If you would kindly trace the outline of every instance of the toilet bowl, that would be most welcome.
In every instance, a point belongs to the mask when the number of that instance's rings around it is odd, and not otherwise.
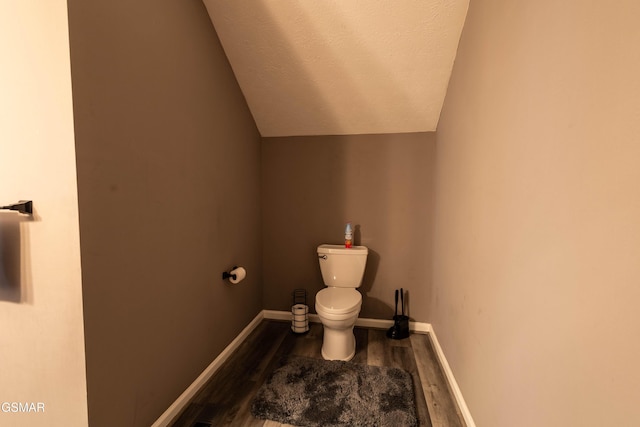
[[[324,328],[323,344],[321,353],[323,358],[327,360],[351,360],[355,354],[355,337],[352,331],[361,308],[362,296],[357,290],[350,288],[332,288],[324,288],[316,294],[316,311]]]
[[[322,358],[329,360],[339,360],[348,361],[354,357],[356,350],[353,329],[359,314],[362,303],[362,295],[356,290],[362,282],[368,251],[367,247],[359,246],[349,248],[339,245],[325,245],[318,246],[318,256],[323,279],[327,288],[323,289],[316,294],[315,308],[324,330],[322,350]]]

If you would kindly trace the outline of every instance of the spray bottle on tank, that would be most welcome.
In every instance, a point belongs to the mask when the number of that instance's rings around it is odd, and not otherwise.
[[[351,223],[350,222],[346,224],[345,233],[345,248],[351,248],[352,246],[353,235]]]

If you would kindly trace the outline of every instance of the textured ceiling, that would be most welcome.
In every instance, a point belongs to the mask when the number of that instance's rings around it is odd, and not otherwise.
[[[468,0],[256,0],[250,2],[237,0],[203,0],[262,136],[326,135],[435,131],[444,99],[468,5]]]

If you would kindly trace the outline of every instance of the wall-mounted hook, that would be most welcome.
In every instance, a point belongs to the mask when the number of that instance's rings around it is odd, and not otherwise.
[[[22,200],[15,204],[4,206],[0,206],[0,210],[12,210],[17,211],[22,214],[26,214],[31,215],[33,214],[33,201],[28,201]]]

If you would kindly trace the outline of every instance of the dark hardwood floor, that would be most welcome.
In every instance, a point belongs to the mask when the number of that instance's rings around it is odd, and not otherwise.
[[[309,333],[300,335],[292,333],[289,322],[263,320],[260,324],[213,376],[174,422],[173,427],[250,426],[286,426],[279,423],[254,418],[250,412],[251,401],[260,387],[274,369],[282,356],[291,354],[321,359],[322,324],[311,323]],[[428,336],[424,334],[412,333],[409,339],[397,340],[387,339],[384,330],[355,327],[354,332],[356,339],[356,354],[351,362],[379,366],[401,367],[413,376],[416,401],[416,413],[420,426],[449,427],[465,425],[451,393]]]

